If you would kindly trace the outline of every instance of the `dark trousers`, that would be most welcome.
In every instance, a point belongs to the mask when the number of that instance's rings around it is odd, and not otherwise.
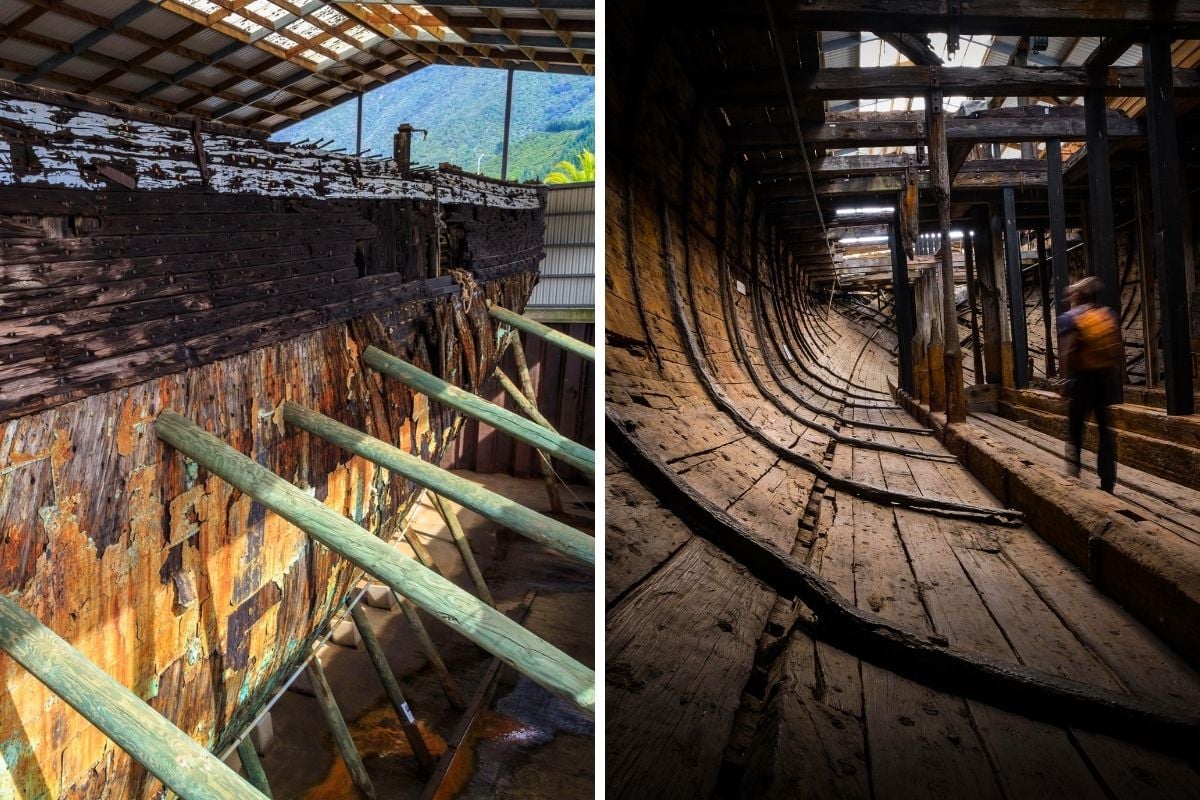
[[[1102,489],[1111,492],[1115,486],[1116,474],[1115,445],[1108,406],[1112,395],[1110,389],[1110,378],[1107,371],[1083,371],[1074,376],[1070,389],[1069,412],[1070,457],[1075,474],[1078,474],[1085,422],[1089,413],[1094,414],[1099,432],[1099,445],[1097,454],[1098,468]]]

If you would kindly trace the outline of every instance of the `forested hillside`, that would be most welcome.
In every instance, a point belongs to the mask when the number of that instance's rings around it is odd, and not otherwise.
[[[466,67],[431,66],[366,94],[363,103],[363,148],[391,157],[392,135],[403,121],[429,131],[427,139],[417,134],[412,148],[415,163],[434,166],[442,162],[454,163],[466,170],[496,176],[500,175],[506,75],[504,70]],[[571,160],[584,148],[595,151],[595,102],[593,77],[517,71],[514,76],[513,115],[508,178],[518,180],[543,179],[559,160]],[[355,146],[356,102],[350,101],[277,132],[272,139],[288,141],[334,139],[329,148],[344,148],[351,153]]]

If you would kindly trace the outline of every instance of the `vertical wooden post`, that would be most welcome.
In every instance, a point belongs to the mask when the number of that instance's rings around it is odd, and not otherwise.
[[[974,257],[974,241],[973,230],[967,230],[964,235],[963,242],[970,318],[974,381],[977,386],[986,382],[983,365],[983,357],[980,340],[977,308],[978,294],[975,276]]]
[[[1061,149],[1061,141],[1057,139],[1050,139],[1046,141],[1047,161],[1047,189],[1050,223],[1052,262],[1054,280],[1056,316],[1060,316],[1068,310],[1066,296],[1069,279],[1065,216],[1065,203],[1062,168]]]
[[[942,371],[944,382],[945,408],[948,422],[965,421],[965,392],[962,374],[962,359],[958,328],[958,319],[953,270],[953,254],[950,235],[950,180],[942,92],[936,83],[937,67],[930,67],[931,79],[935,81],[927,106],[929,153],[934,188],[938,207],[941,244],[940,294],[943,335]]]
[[[319,658],[314,655],[306,667],[306,672],[312,685],[316,699],[338,750],[360,795],[369,800],[377,800],[375,790],[330,688]]]
[[[429,772],[433,766],[433,759],[416,723],[415,718],[388,661],[385,653],[361,605],[356,603],[351,609],[352,618],[362,638],[365,648],[391,703],[397,714],[406,738],[410,746],[422,772]]]
[[[1101,86],[1086,90],[1085,97],[1090,224],[1089,229],[1089,246],[1093,273],[1104,284],[1100,302],[1114,311],[1119,320],[1121,313],[1121,295],[1120,278],[1117,272],[1109,155],[1106,96]],[[1123,380],[1116,380],[1113,401],[1121,402],[1123,398]],[[1124,375],[1124,352],[1122,347],[1119,374]]]
[[[514,399],[532,419],[552,431],[558,433],[548,419],[541,414],[537,406],[537,395],[519,333],[514,332],[510,347],[522,386],[523,391],[510,392]],[[536,454],[540,470],[543,476],[552,513],[559,514],[563,513],[563,505],[549,454],[539,450]],[[527,403],[521,404],[523,398]]]
[[[1155,238],[1153,234],[1154,225],[1150,208],[1149,185],[1146,174],[1149,169],[1149,160],[1141,160],[1134,171],[1135,187],[1135,224],[1138,253],[1140,288],[1142,304],[1142,320],[1146,384],[1147,388],[1156,388],[1159,383],[1159,340],[1155,288],[1154,258]]]
[[[456,681],[450,673],[429,633],[419,615],[416,606],[401,594],[393,593],[406,620],[412,629],[431,667],[437,676],[443,692],[449,704],[456,709],[465,709],[465,703]]]
[[[930,324],[929,329],[930,333],[927,357],[928,361],[930,388],[930,410],[943,412],[947,411],[947,390],[944,353],[946,344],[947,333],[944,329],[944,323],[940,281],[936,268],[927,272],[924,278],[926,290],[925,306],[928,310]]]
[[[1016,225],[1015,199],[1013,187],[1007,186],[1002,189],[1004,217],[1004,245],[1009,294],[1009,306],[1012,335],[1013,382],[1016,388],[1022,389],[1028,386],[1028,366],[1027,325],[1021,264],[1020,245]]]
[[[356,101],[356,128],[355,151],[355,156],[360,157],[363,151],[362,144],[362,128],[363,106],[363,94],[361,91],[357,94]]]
[[[976,234],[974,238],[976,281],[981,311],[985,376],[983,383],[996,385],[1001,384],[1005,373],[1002,351],[1002,324],[1000,310],[1000,288],[997,281],[996,250],[997,237],[989,207],[985,204],[972,208],[972,223]]]
[[[1188,313],[1183,234],[1181,176],[1173,98],[1172,69],[1169,33],[1155,30],[1143,47],[1143,60],[1147,93],[1147,126],[1155,232],[1157,274],[1162,322],[1161,326],[1166,383],[1167,413],[1171,415],[1193,414],[1195,409],[1190,332]]]
[[[255,788],[268,798],[273,798],[267,776],[249,735],[239,742],[236,750],[247,779]]]
[[[509,148],[511,128],[511,117],[514,70],[510,65],[507,71],[504,124],[503,132],[501,180],[507,180],[508,174]]]
[[[911,396],[914,392],[914,371],[912,345],[913,323],[912,293],[909,285],[907,256],[904,250],[901,233],[900,205],[898,199],[893,212],[893,218],[889,238],[891,254],[894,298],[893,309],[897,328],[899,384],[903,391]]]
[[[477,593],[481,600],[493,607],[496,605],[479,568],[466,536],[453,509],[445,499],[436,493],[431,493],[433,501],[451,534],[460,553],[469,576],[476,588]]]
[[[1053,377],[1056,373],[1053,334],[1054,329],[1050,307],[1050,286],[1051,278],[1045,243],[1045,231],[1040,229],[1036,232],[1037,242],[1038,264],[1038,277],[1044,329],[1045,355],[1045,368],[1047,377]]]

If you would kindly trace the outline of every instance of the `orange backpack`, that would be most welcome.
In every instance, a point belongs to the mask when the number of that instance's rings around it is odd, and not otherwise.
[[[1086,371],[1109,369],[1117,365],[1121,352],[1120,335],[1114,314],[1106,307],[1091,307],[1076,316],[1075,323],[1078,334],[1074,357],[1077,370]]]

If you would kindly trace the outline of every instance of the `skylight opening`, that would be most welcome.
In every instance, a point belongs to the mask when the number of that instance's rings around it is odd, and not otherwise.
[[[835,215],[861,215],[890,213],[894,211],[894,206],[869,206],[865,207],[843,208],[835,209]]]

